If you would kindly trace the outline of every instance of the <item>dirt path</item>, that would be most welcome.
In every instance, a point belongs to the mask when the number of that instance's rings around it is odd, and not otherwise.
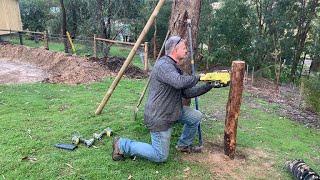
[[[0,58],[0,84],[11,84],[24,83],[39,82],[44,80],[48,77],[47,73],[42,70],[41,69],[36,67],[29,64],[25,64],[16,62],[9,61],[9,60],[4,58]]]

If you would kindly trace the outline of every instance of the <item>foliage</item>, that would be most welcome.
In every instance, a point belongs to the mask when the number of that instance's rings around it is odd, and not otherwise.
[[[232,60],[241,59],[245,61],[250,67],[254,66],[256,70],[262,69],[271,65],[277,66],[285,60],[287,65],[294,69],[296,60],[298,55],[298,62],[306,54],[316,61],[320,61],[319,51],[320,47],[319,8],[316,8],[317,15],[312,14],[311,8],[312,4],[306,1],[291,0],[206,0],[202,2],[200,20],[200,24],[198,41],[207,45],[208,49],[202,52],[210,64],[229,66]],[[122,0],[101,0],[103,8],[103,16],[106,22],[111,18],[111,37],[117,34],[119,29],[117,25],[124,24],[132,34],[131,40],[135,41],[137,38],[158,1],[132,0],[128,1]],[[61,17],[59,3],[57,0],[44,1],[42,0],[20,0],[24,28],[32,30],[40,29],[39,30],[49,29],[52,34],[61,34]],[[84,1],[86,0],[64,0],[66,8],[67,18],[67,28],[73,37],[91,37],[95,34],[102,34],[102,30],[97,16],[98,5],[96,0]],[[157,36],[158,48],[160,48],[168,28],[168,21],[170,16],[172,1],[166,1],[157,18]],[[150,42],[153,37],[154,27],[152,27],[146,36],[145,40]],[[222,7],[215,9],[211,8],[212,3],[220,3]],[[299,76],[299,68],[296,68],[294,75]],[[307,39],[303,42],[304,32],[307,32]],[[275,53],[279,53],[276,59]]]
[[[246,61],[250,66],[254,66],[256,70],[273,65],[278,66],[282,61],[286,60],[286,64],[293,68],[295,56],[300,55],[300,48],[303,56],[306,52],[315,59],[320,59],[317,54],[319,45],[319,21],[317,17],[313,16],[311,10],[312,4],[306,1],[278,0],[253,0],[249,1],[225,0],[222,1],[208,0],[203,2],[200,26],[200,41],[208,45],[208,51],[205,55],[213,64],[220,65],[230,65],[230,61],[239,58]],[[306,42],[303,41],[303,35],[296,33],[299,29],[304,32],[304,28],[308,34]],[[310,31],[307,31],[309,27],[301,27],[301,22],[305,21],[307,24],[309,20],[313,20],[310,26]],[[222,7],[214,10],[210,5],[215,2],[221,3]],[[294,71],[299,75],[299,67]],[[275,53],[279,53],[278,58],[275,58]],[[305,1],[307,4],[300,4]],[[319,7],[316,11],[319,12]],[[302,42],[297,43],[298,40]]]
[[[320,105],[319,101],[320,93],[320,75],[316,76],[310,76],[309,79],[305,78],[302,79],[302,80],[305,84],[305,99],[308,106],[309,107],[316,112],[320,113]]]
[[[23,1],[19,1],[20,5],[21,14],[23,25],[23,29],[28,29],[31,31],[43,31],[46,29],[46,25],[47,21],[48,20],[50,15],[49,8],[48,4],[46,0],[21,0]]]

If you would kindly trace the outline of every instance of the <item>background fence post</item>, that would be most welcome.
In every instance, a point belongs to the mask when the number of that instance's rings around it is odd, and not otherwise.
[[[46,31],[48,30],[44,31],[44,35],[45,47],[46,50],[49,50],[49,40],[48,31]]]
[[[21,32],[18,32],[19,35],[20,45],[23,45],[23,41]]]
[[[94,57],[96,58],[97,57],[96,46],[96,34],[94,34],[94,40],[93,44],[94,42],[93,47]]]
[[[144,49],[144,71],[146,71],[147,73],[148,69],[148,42],[145,42]]]
[[[251,82],[251,86],[253,86],[254,82],[254,65],[252,68]]]

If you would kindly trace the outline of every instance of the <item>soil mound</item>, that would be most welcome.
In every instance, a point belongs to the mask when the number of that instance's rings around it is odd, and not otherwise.
[[[61,83],[72,84],[87,83],[95,81],[99,81],[108,76],[115,76],[120,69],[124,61],[123,58],[114,57],[101,59],[93,58],[87,58],[74,56],[59,52],[53,52],[46,50],[42,48],[31,48],[19,45],[14,45],[6,43],[0,43],[0,58],[4,58],[10,61],[24,63],[33,65],[45,71],[48,75],[45,81],[51,83]],[[132,78],[143,78],[147,76],[142,70],[138,68],[133,66],[129,66],[125,72],[125,76]]]
[[[114,57],[100,58],[96,58],[92,57],[88,59],[90,61],[99,63],[101,65],[112,72],[119,72],[123,64],[124,64],[125,58],[119,57]],[[134,78],[146,78],[147,76],[147,75],[144,71],[137,67],[132,65],[128,65],[130,66],[125,70],[125,74],[127,77]]]

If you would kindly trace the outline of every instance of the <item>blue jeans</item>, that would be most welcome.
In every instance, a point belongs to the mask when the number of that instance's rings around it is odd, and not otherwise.
[[[142,157],[154,162],[164,162],[168,159],[170,143],[172,128],[167,129],[169,130],[158,132],[150,132],[151,136],[151,144],[139,142],[124,138],[119,138],[119,148],[121,152],[125,155]],[[192,144],[195,136],[196,136],[198,126],[202,118],[202,113],[199,111],[191,108],[185,105],[182,110],[180,118],[177,122],[184,124],[183,131],[178,141],[177,146],[188,146]]]

